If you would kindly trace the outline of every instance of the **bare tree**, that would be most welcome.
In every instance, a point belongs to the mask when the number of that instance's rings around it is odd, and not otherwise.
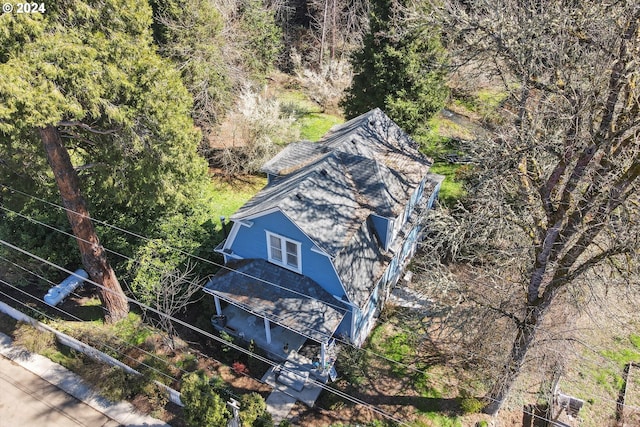
[[[138,298],[145,303],[149,305],[159,313],[151,313],[145,311],[146,316],[150,323],[157,327],[166,333],[167,340],[167,344],[171,349],[175,349],[175,339],[178,335],[173,323],[172,319],[177,314],[184,310],[191,304],[195,302],[193,296],[202,288],[202,284],[193,277],[194,265],[187,264],[183,270],[175,270],[163,272],[160,278],[160,280],[146,287],[141,287],[138,293]]]
[[[335,60],[345,60],[356,49],[361,46],[366,31],[368,27],[369,2],[360,0],[351,1],[337,0],[306,0],[304,4],[308,16],[310,31],[313,38],[313,52],[305,60],[305,65],[310,64],[320,67]]]
[[[577,282],[584,274],[606,264],[608,271],[627,278],[635,274],[638,258],[638,205],[640,165],[640,92],[638,88],[640,49],[640,5],[637,1],[537,0],[480,0],[476,1],[446,0],[432,5],[438,23],[444,27],[450,50],[461,64],[477,64],[485,74],[499,77],[508,95],[504,110],[505,121],[494,129],[492,137],[467,148],[476,161],[469,202],[456,213],[461,237],[479,234],[485,237],[481,246],[459,245],[452,257],[468,257],[478,263],[491,264],[499,277],[505,260],[515,267],[503,274],[503,281],[518,290],[519,299],[494,307],[515,324],[516,333],[509,352],[488,395],[487,413],[497,413],[510,391],[553,303],[573,285],[589,286],[589,282]]]
[[[229,114],[229,126],[213,138],[214,142],[218,149],[211,150],[209,157],[211,162],[221,166],[227,178],[237,177],[239,175],[257,172],[265,162],[274,156],[284,144],[297,139],[299,135],[299,129],[294,126],[294,116],[283,110],[281,103],[276,99],[247,85],[240,94],[237,104]]]

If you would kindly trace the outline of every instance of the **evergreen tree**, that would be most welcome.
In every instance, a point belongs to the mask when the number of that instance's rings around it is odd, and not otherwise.
[[[224,23],[222,17],[210,0],[151,0],[154,13],[155,38],[161,54],[175,62],[181,73],[184,84],[192,95],[194,100],[192,115],[196,124],[206,132],[218,123],[231,103],[232,84],[228,60],[224,56],[225,41],[222,37]]]
[[[236,42],[241,53],[240,58],[243,67],[254,80],[263,80],[269,72],[273,70],[274,65],[283,46],[282,41],[282,30],[275,24],[274,12],[264,5],[263,0],[242,0],[239,9],[239,30]]]
[[[164,219],[179,213],[186,214],[193,210],[194,201],[201,199],[207,181],[206,163],[195,153],[200,136],[189,116],[191,102],[178,74],[171,65],[156,54],[151,35],[151,10],[146,3],[133,0],[69,0],[50,5],[46,14],[2,14],[0,20],[0,178],[14,186],[33,190],[53,201],[52,190],[58,190],[66,207],[88,217],[88,203],[96,216],[144,234],[157,233]],[[83,261],[92,278],[107,289],[101,295],[108,311],[107,320],[116,320],[126,315],[126,301],[103,253],[95,254],[94,248],[101,248],[90,223],[75,224],[70,213],[69,219],[82,251]],[[39,248],[56,262],[69,262],[69,244]],[[52,213],[13,197],[4,199],[12,208],[51,217]],[[24,223],[24,219],[9,214],[0,227],[0,233],[12,233],[9,223]],[[120,305],[109,307],[108,295],[119,295]],[[101,268],[97,269],[86,263],[93,256],[100,259]],[[125,248],[132,243],[119,236],[119,244]],[[24,242],[39,246],[43,244],[26,238]],[[29,235],[23,227],[23,232],[18,238]]]
[[[353,57],[354,79],[343,102],[343,106],[349,119],[377,107],[382,109],[405,130],[412,133],[420,131],[429,117],[441,109],[448,92],[445,83],[445,55],[436,32],[417,25],[409,20],[410,11],[401,0],[374,0],[371,6],[369,31],[365,36],[362,49],[356,52]]]

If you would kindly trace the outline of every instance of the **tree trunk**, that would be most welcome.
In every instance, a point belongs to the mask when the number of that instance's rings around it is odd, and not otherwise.
[[[526,309],[526,316],[524,321],[519,325],[517,334],[512,345],[512,348],[508,359],[490,391],[485,398],[489,401],[483,411],[493,416],[499,411],[508,395],[515,381],[519,375],[529,349],[536,336],[537,330],[541,323],[550,302],[545,299],[542,305],[528,305]]]
[[[61,197],[63,205],[67,210],[67,216],[80,250],[83,265],[92,280],[99,285],[99,296],[106,311],[105,320],[108,324],[122,319],[127,316],[129,309],[127,300],[115,274],[107,260],[105,250],[100,244],[84,200],[80,192],[78,177],[57,129],[52,126],[48,126],[39,130],[44,146],[48,162],[53,172]]]

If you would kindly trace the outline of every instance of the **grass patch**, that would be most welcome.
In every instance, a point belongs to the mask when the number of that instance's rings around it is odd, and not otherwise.
[[[299,119],[301,138],[306,139],[312,141],[317,141],[329,131],[334,126],[343,123],[343,119],[336,116],[323,113],[318,113],[314,112],[305,115]]]
[[[422,371],[415,374],[413,382],[414,388],[420,395],[422,397],[430,399],[438,399],[442,398],[443,394],[437,387],[433,380],[432,376],[428,372]]]
[[[439,195],[440,202],[448,206],[452,206],[460,199],[466,195],[464,188],[464,177],[469,173],[472,166],[467,164],[452,164],[444,160],[448,154],[456,154],[465,158],[465,153],[460,151],[457,141],[475,139],[472,130],[454,122],[441,114],[437,114],[429,120],[428,131],[416,136],[421,152],[433,159],[434,163],[429,171],[446,177],[442,184]]]
[[[217,212],[219,216],[224,216],[228,218],[261,189],[265,186],[267,181],[265,177],[253,176],[247,176],[230,182],[220,177],[212,177],[213,184],[213,189],[210,195],[212,205],[217,207]]]
[[[370,338],[371,347],[373,351],[382,355],[388,360],[383,361],[388,364],[392,372],[397,375],[406,375],[406,367],[402,365],[408,361],[414,354],[414,348],[411,342],[411,338],[406,332],[398,333],[393,333],[387,329],[386,325],[382,324],[375,328]]]
[[[508,97],[508,93],[503,90],[499,90],[486,88],[480,90],[476,92],[475,97],[477,101],[478,106],[482,108],[494,110],[500,106]]]
[[[616,338],[615,341],[619,344],[620,348],[606,350],[602,350],[599,354],[609,361],[613,362],[613,366],[609,363],[596,366],[588,373],[595,381],[599,385],[612,395],[616,395],[623,385],[623,379],[622,375],[625,365],[632,362],[640,362],[640,335],[631,334],[628,338]]]
[[[499,108],[507,98],[509,96],[507,92],[503,90],[497,90],[493,88],[483,88],[472,94],[462,94],[453,101],[454,107],[476,114],[483,120],[487,121],[500,122],[504,118],[497,112]]]
[[[64,345],[58,344],[55,349],[49,349],[45,350],[42,354],[53,362],[59,364],[64,367],[68,368],[72,368],[76,362],[75,361],[81,354]]]
[[[623,385],[623,375],[625,365],[630,362],[640,361],[640,334],[630,334],[626,336],[606,336],[603,343],[598,341],[598,345],[607,350],[601,350],[594,354],[589,350],[584,349],[583,362],[576,366],[575,372],[571,375],[567,391],[586,402],[580,414],[584,427],[600,427],[604,419],[615,419],[615,402]]]
[[[55,348],[57,340],[54,333],[38,329],[31,325],[26,323],[18,323],[13,333],[14,337],[14,341],[16,345],[23,347],[32,353],[42,354],[46,350]]]
[[[640,362],[640,335],[635,334],[631,334],[626,338],[616,338],[616,341],[623,347],[613,350],[604,350],[600,353],[608,359],[616,363],[622,367],[631,362]]]
[[[300,117],[307,114],[314,113],[319,113],[323,110],[318,104],[313,101],[304,93],[298,90],[285,90],[278,93],[278,100],[281,104],[283,112],[290,114],[296,117]]]
[[[428,420],[429,420],[429,424],[418,422],[415,426],[425,427],[429,426],[432,427],[463,427],[461,420],[457,417],[449,417],[445,415],[435,412],[431,412],[422,415]]]
[[[326,134],[329,129],[335,125],[343,123],[344,119],[339,116],[323,113],[321,107],[316,103],[308,98],[303,92],[295,90],[287,90],[280,93],[278,97],[283,112],[295,117],[300,128],[300,137],[307,140],[316,141]]]
[[[459,176],[469,170],[469,165],[465,165],[442,163],[436,163],[431,167],[430,171],[437,174],[444,175],[445,179],[442,184],[439,195],[439,200],[444,204],[450,206],[467,194],[465,193],[463,180]]]
[[[415,140],[419,143],[421,151],[426,155],[436,160],[452,150],[451,143],[452,136],[443,132],[445,120],[441,114],[437,114],[429,119],[426,132],[424,131],[414,136]]]

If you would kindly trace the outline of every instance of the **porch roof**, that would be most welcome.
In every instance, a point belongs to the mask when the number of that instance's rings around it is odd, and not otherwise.
[[[228,262],[206,285],[203,290],[243,309],[318,342],[326,342],[335,332],[347,311],[346,306],[327,292],[313,280],[261,259],[247,259]]]

